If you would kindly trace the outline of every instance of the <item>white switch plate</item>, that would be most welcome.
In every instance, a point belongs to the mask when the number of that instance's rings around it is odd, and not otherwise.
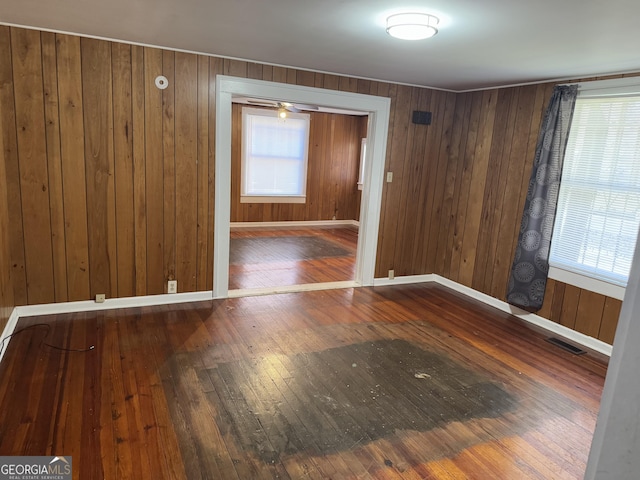
[[[169,280],[167,284],[167,293],[169,294],[173,294],[177,293],[177,280]]]
[[[386,181],[387,183],[391,183],[393,180],[393,172],[387,172],[386,177]]]

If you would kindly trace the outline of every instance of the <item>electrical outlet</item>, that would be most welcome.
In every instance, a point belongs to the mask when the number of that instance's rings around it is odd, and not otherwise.
[[[96,294],[95,298],[95,302],[98,303],[104,303],[106,298],[106,295],[104,294]]]
[[[386,181],[387,183],[391,183],[393,180],[393,172],[390,171],[386,173]]]
[[[173,294],[177,293],[177,280],[169,280],[167,284],[167,293],[169,294]]]
[[[389,280],[393,280],[395,278],[394,275],[394,270],[389,270],[388,273],[388,278]]]

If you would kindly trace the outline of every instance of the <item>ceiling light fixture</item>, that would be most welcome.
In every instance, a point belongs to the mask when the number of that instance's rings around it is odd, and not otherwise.
[[[421,13],[402,13],[392,15],[387,18],[387,33],[393,37],[405,40],[419,40],[429,38],[435,35],[438,31],[436,27],[439,23],[439,19],[432,15]]]

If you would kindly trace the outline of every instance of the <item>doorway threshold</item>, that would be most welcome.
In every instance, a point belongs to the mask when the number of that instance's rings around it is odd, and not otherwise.
[[[258,296],[303,292],[325,290],[351,288],[355,288],[362,285],[355,281],[339,281],[337,282],[314,283],[272,287],[250,288],[229,290],[227,297],[230,298],[236,298],[254,296]]]

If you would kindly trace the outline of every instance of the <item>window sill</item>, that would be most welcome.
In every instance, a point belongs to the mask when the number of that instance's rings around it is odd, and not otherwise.
[[[587,290],[604,295],[608,297],[615,298],[621,300],[624,298],[625,288],[620,286],[575,273],[555,267],[550,267],[549,270],[548,277],[555,280]]]
[[[281,203],[295,203],[302,204],[306,203],[306,196],[257,196],[241,195],[240,199],[240,203],[274,203],[272,204]]]

